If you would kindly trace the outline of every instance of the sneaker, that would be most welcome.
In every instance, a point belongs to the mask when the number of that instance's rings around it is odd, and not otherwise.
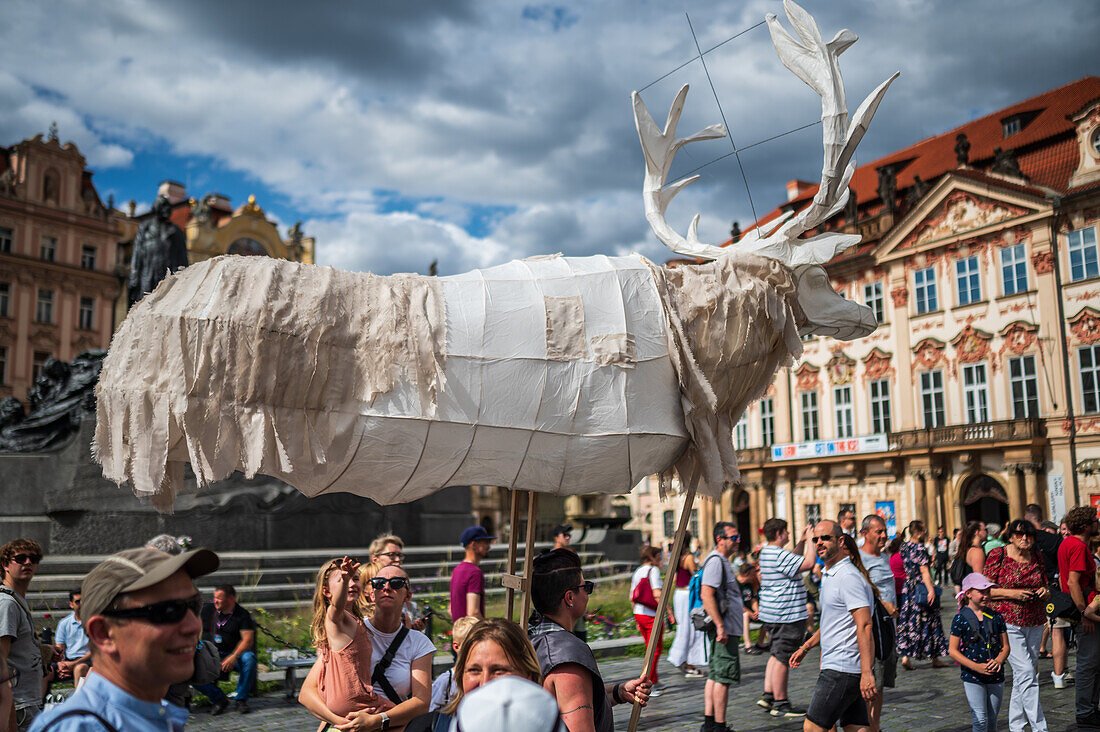
[[[757,705],[767,710],[771,710],[774,704],[774,698],[773,694],[765,692],[760,699],[757,700]]]
[[[806,710],[792,706],[788,700],[776,700],[773,704],[769,712],[771,716],[776,717],[797,718],[806,716]]]
[[[1084,717],[1080,716],[1076,716],[1076,724],[1078,729],[1100,729],[1100,711],[1094,710]]]
[[[685,678],[700,678],[704,677],[704,673],[697,668],[691,668],[684,672]]]
[[[663,693],[659,688],[653,687],[650,692],[649,698],[656,698],[662,695]]]
[[[246,714],[250,713],[251,709],[246,700],[238,700],[235,706],[238,713],[242,714]]]
[[[744,649],[745,654],[750,655],[759,655],[764,651],[759,646],[753,645]]]
[[[227,698],[224,697],[212,703],[211,715],[214,716],[222,714],[228,706],[229,702]]]
[[[1063,673],[1064,677],[1067,684],[1074,684],[1075,682],[1074,672],[1068,669]]]
[[[732,728],[728,726],[724,723],[716,723],[712,729],[713,732],[735,732]]]
[[[1052,671],[1050,675],[1055,689],[1063,689],[1067,686],[1066,679],[1066,673],[1060,674],[1056,674]]]

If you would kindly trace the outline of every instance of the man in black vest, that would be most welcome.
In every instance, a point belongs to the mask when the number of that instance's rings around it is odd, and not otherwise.
[[[577,620],[585,614],[594,583],[584,581],[581,562],[577,554],[570,549],[555,549],[534,559],[531,583],[532,602],[541,616],[539,623],[530,630],[531,637],[544,679],[543,686],[556,697],[562,718],[571,732],[612,732],[614,724],[611,707],[615,704],[640,702],[644,706],[648,699],[651,685],[645,678],[605,686],[590,647],[571,632]]]

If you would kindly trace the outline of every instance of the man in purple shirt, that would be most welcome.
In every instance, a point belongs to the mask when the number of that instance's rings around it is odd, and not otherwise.
[[[484,584],[484,574],[478,565],[487,556],[492,542],[497,537],[488,535],[486,529],[480,526],[473,526],[463,531],[460,541],[465,550],[465,559],[456,566],[452,575],[450,587],[450,613],[453,621],[468,615],[480,618],[485,617]]]

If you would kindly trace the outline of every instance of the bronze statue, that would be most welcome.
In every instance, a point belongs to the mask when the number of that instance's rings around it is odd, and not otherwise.
[[[188,257],[185,235],[181,229],[170,221],[171,205],[167,197],[162,194],[157,197],[153,207],[153,217],[142,224],[134,240],[128,290],[128,302],[131,307],[154,289],[167,273],[188,266]]]

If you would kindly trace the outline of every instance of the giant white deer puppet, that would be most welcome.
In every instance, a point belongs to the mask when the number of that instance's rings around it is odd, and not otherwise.
[[[655,234],[675,253],[706,262],[663,268],[639,256],[537,257],[448,277],[376,276],[259,257],[222,257],[195,264],[168,278],[133,308],[115,336],[98,385],[98,419],[94,449],[105,475],[170,510],[189,462],[200,485],[224,478],[235,470],[278,477],[310,496],[333,491],[353,492],[386,504],[415,500],[449,485],[491,485],[556,494],[625,493],[647,474],[678,475],[682,485],[712,496],[740,478],[730,432],[751,401],[763,395],[778,368],[801,356],[800,334],[821,333],[850,340],[877,327],[869,309],[835,295],[821,266],[859,237],[832,233],[800,238],[846,205],[854,151],[893,76],[872,92],[849,121],[837,58],[857,37],[846,29],[826,43],[806,11],[786,2],[798,41],[768,16],[773,41],[784,64],[821,95],[825,155],[820,187],[810,207],[750,232],[741,242],[725,248],[699,243],[694,220],[685,239],[664,221],[671,198],[693,178],[665,184],[673,157],[682,144],[726,134],[719,125],[682,139],[674,136],[688,87],[679,90],[662,132],[635,93],[634,112],[645,157],[644,208]]]

